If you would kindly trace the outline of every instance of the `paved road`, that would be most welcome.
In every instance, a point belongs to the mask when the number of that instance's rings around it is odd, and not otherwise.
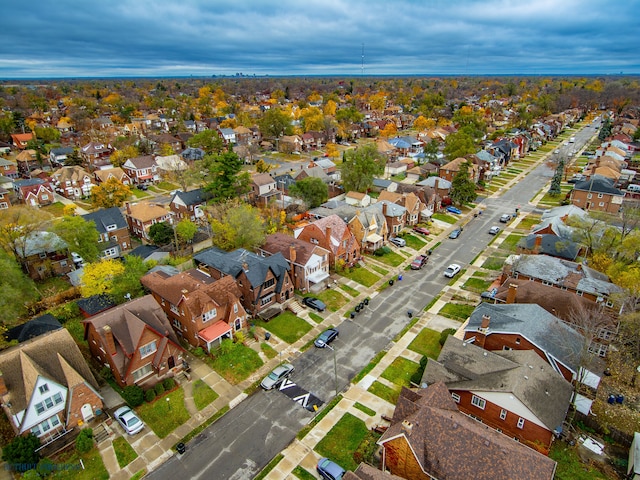
[[[376,353],[386,348],[399,331],[409,322],[408,311],[420,312],[449,281],[441,274],[447,265],[454,262],[466,267],[486,246],[493,237],[487,233],[491,225],[502,225],[497,221],[503,213],[513,213],[518,205],[522,212],[532,211],[533,207],[528,203],[553,175],[553,171],[545,165],[541,165],[499,198],[486,199],[481,204],[485,212],[465,224],[463,234],[456,240],[446,239],[433,253],[427,266],[417,271],[404,271],[402,280],[372,298],[368,307],[353,320],[346,320],[339,325],[340,336],[332,343],[333,350],[312,347],[291,361],[297,370],[291,379],[327,403],[337,391],[343,391],[351,379],[365,366]],[[153,479],[175,480],[179,479],[222,478],[235,480],[252,478],[276,455],[293,440],[296,434],[313,417],[310,413],[278,391],[258,391],[229,412],[188,445],[187,454],[175,456],[149,475]],[[592,135],[593,131],[580,133],[579,143]]]

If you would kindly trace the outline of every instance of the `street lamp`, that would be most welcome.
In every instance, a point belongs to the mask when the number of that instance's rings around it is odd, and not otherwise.
[[[171,410],[171,406],[170,399],[168,396],[166,399],[168,407],[169,412]]]

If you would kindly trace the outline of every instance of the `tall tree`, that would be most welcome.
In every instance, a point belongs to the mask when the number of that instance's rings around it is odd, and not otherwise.
[[[24,256],[28,239],[34,232],[42,230],[49,221],[53,218],[51,214],[40,209],[21,205],[16,205],[8,209],[0,210],[0,247],[14,256],[17,260]]]
[[[187,244],[191,242],[195,236],[198,230],[198,226],[187,217],[176,224],[175,231],[178,241],[183,245]]]
[[[447,136],[445,140],[445,146],[443,152],[450,161],[469,154],[475,153],[477,149],[474,142],[473,137],[463,131],[458,131]]]
[[[108,180],[99,185],[92,188],[91,191],[91,203],[96,208],[102,208],[121,207],[125,201],[129,199],[132,193],[130,188],[119,180],[115,178],[109,178]]]
[[[211,226],[213,234],[212,240],[214,245],[225,250],[232,250],[238,248],[244,248],[249,250],[253,250],[264,242],[265,236],[265,226],[258,210],[251,206],[237,201],[233,201],[220,204],[215,206],[209,210],[211,217]]]
[[[355,191],[364,193],[370,189],[373,185],[373,179],[384,172],[387,161],[386,157],[378,151],[375,144],[369,144],[356,149],[344,152],[344,161],[342,167],[342,181],[345,191]]]
[[[83,269],[81,292],[83,296],[87,297],[100,294],[105,294],[109,295],[113,293],[113,281],[115,277],[125,271],[124,264],[119,261],[112,259],[101,259],[100,261],[88,264]]]
[[[328,187],[321,178],[313,177],[307,177],[290,186],[289,191],[292,196],[302,199],[310,208],[316,208],[328,200]]]
[[[474,201],[476,197],[475,186],[474,182],[469,179],[469,169],[471,166],[470,162],[462,162],[459,170],[453,178],[450,193],[450,197],[453,202],[457,204],[461,204]]]
[[[98,244],[99,238],[99,234],[93,221],[88,222],[82,216],[75,216],[67,215],[53,224],[52,231],[66,242],[70,250],[77,253],[87,262],[92,262],[98,258],[99,254]]]
[[[165,222],[160,222],[152,225],[151,226],[148,233],[150,238],[155,245],[161,245],[159,246],[167,245],[174,241],[174,232],[173,228],[169,223]]]
[[[258,121],[258,125],[263,136],[269,138],[276,139],[284,135],[289,135],[293,133],[290,116],[282,110],[277,108],[269,108]]]
[[[248,172],[242,172],[242,160],[232,151],[228,151],[220,155],[210,158],[208,162],[208,177],[210,181],[204,188],[212,194],[214,201],[222,201],[246,194],[250,188],[250,178]]]
[[[16,324],[16,320],[27,315],[26,304],[38,299],[39,295],[34,283],[22,270],[16,260],[10,256],[4,251],[0,249],[0,268],[3,277],[2,286],[0,290],[0,323],[4,326],[12,326]]]
[[[224,151],[224,142],[215,130],[205,130],[195,134],[186,142],[189,147],[202,149],[207,155],[218,154]]]

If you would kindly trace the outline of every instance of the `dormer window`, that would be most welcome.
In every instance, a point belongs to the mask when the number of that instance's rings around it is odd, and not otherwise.
[[[107,225],[106,228],[107,231],[112,231],[117,229],[117,225],[115,224],[109,224],[111,225]]]
[[[213,308],[215,309],[209,310],[211,311],[206,312],[202,315],[203,321],[206,322],[216,317],[217,315],[217,309]]]

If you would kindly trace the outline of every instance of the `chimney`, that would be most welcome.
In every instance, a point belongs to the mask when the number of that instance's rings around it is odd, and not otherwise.
[[[382,212],[383,216],[387,217],[387,206],[386,202],[383,202],[382,207]]]
[[[130,203],[128,202],[125,203],[126,209],[126,213],[130,215],[131,213]]]
[[[577,271],[580,272],[582,271],[582,264],[578,264],[576,268]]]
[[[437,194],[438,188],[439,190],[440,177],[436,177],[435,180],[434,188],[435,188]]]
[[[490,316],[485,314],[482,318],[481,327],[480,327],[482,331],[486,331],[488,329],[490,322]]]
[[[326,238],[329,243],[330,246],[331,244],[330,239],[331,241],[332,228],[329,226],[327,226],[326,229],[325,234],[326,232]]]
[[[243,269],[246,273],[249,269],[248,263],[244,262],[243,261],[242,266]]]
[[[294,245],[292,243],[289,248],[290,261],[292,264],[295,263],[297,255],[296,254],[296,250]]]
[[[402,430],[407,433],[411,433],[413,425],[412,423],[406,420],[402,421]]]
[[[115,342],[111,328],[108,324],[103,327],[103,331],[105,338],[107,353],[112,356],[116,355],[116,349]]]
[[[542,235],[538,234],[535,238],[534,251],[537,253],[539,250],[541,246],[542,240]]]
[[[507,304],[511,304],[516,303],[517,290],[518,286],[517,284],[509,284],[509,288],[507,294],[506,302]]]
[[[0,370],[0,398],[8,393],[8,390],[5,383],[2,372]]]

